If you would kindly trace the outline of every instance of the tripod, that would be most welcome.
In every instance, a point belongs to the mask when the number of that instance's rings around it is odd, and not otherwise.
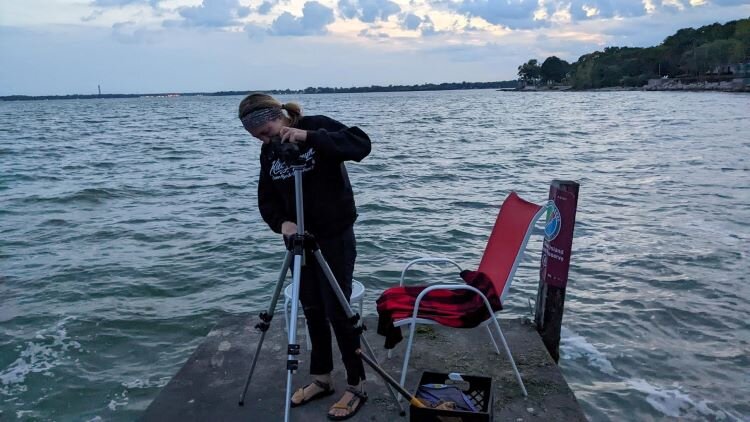
[[[354,313],[330,268],[313,237],[304,231],[304,214],[302,190],[302,172],[305,164],[297,159],[291,166],[294,172],[297,225],[297,231],[287,243],[287,250],[268,311],[259,314],[260,321],[255,327],[261,334],[246,382],[238,404],[243,407],[246,393],[252,378],[266,333],[270,325],[288,271],[293,259],[292,304],[288,334],[287,363],[287,374],[285,404],[285,422],[289,422],[292,390],[292,376],[298,368],[297,356],[300,352],[300,347],[296,340],[296,325],[298,314],[300,281],[302,262],[305,251],[311,251],[315,257],[318,264],[323,271],[330,285],[345,313],[348,320],[355,326],[355,330],[368,353],[376,363],[375,356],[368,342],[362,334],[366,328],[363,324],[359,315]],[[405,411],[392,388],[386,380],[386,385],[390,394],[399,407],[400,414],[404,415]]]

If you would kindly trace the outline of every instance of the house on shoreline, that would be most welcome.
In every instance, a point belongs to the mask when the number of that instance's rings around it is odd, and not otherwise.
[[[672,78],[663,77],[656,79],[649,79],[647,84],[643,89],[651,91],[672,90],[676,91],[693,90],[712,90],[721,91],[744,92],[750,91],[750,59],[749,61],[727,65],[718,66],[709,73],[698,76],[688,76]]]

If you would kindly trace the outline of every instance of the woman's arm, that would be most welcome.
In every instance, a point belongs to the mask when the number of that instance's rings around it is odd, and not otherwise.
[[[360,161],[370,153],[371,149],[371,142],[367,134],[357,127],[348,127],[333,119],[321,116],[320,119],[324,119],[322,127],[316,130],[311,130],[307,131],[306,142],[311,146],[322,153],[335,159],[342,161],[349,160]]]

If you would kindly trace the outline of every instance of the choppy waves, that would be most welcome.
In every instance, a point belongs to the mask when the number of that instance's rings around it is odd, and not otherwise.
[[[299,99],[309,114],[328,114],[345,123],[361,126],[374,140],[373,153],[361,162],[348,165],[359,209],[357,278],[368,286],[366,300],[373,301],[381,290],[397,282],[403,262],[427,254],[451,257],[467,269],[477,265],[498,206],[511,189],[532,201],[545,201],[551,178],[576,180],[582,184],[563,332],[561,367],[591,420],[749,420],[750,324],[747,319],[750,190],[748,96],[707,93],[503,93],[492,91],[457,92],[303,96]],[[41,123],[33,118],[47,102],[0,103],[0,419],[81,420],[132,420],[138,416],[222,315],[257,312],[267,306],[283,252],[281,241],[261,222],[256,205],[258,143],[245,134],[234,117],[240,97],[194,98],[58,101],[55,121]],[[540,242],[533,239],[505,307],[510,314],[524,315],[537,286]],[[448,270],[427,267],[414,275],[426,281]]]
[[[602,351],[583,337],[564,327],[560,346],[562,365],[567,366],[581,363],[593,372],[599,372],[600,381],[585,388],[604,397],[611,395],[619,395],[621,400],[630,402],[637,409],[643,409],[645,404],[649,404],[657,416],[673,418],[677,420],[686,420],[697,421],[710,420],[739,422],[745,420],[738,412],[722,409],[711,401],[685,393],[678,382],[667,386],[656,385],[642,378],[631,378],[625,373],[618,371],[607,356],[622,353],[606,345],[599,345],[607,351]],[[590,407],[596,403],[586,403]]]

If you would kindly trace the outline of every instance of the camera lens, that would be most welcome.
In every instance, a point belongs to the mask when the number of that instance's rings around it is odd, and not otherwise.
[[[280,136],[275,136],[271,138],[270,146],[273,157],[282,161],[288,164],[292,164],[299,160],[300,151],[298,145],[290,142],[282,142]]]

